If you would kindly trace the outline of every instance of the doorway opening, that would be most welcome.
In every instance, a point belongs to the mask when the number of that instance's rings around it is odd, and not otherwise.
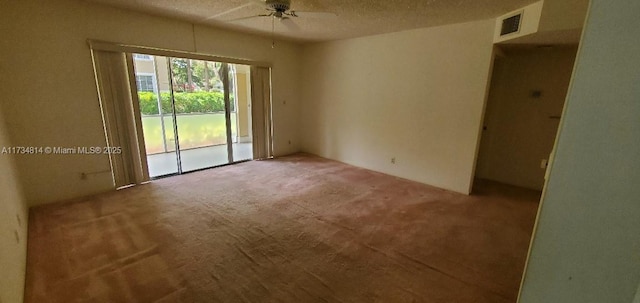
[[[253,159],[251,116],[251,99],[250,66],[238,64],[174,57],[168,57],[145,54],[133,54],[133,61],[137,94],[139,104],[149,175],[152,179],[179,174]]]
[[[542,46],[530,45],[504,45],[499,47],[495,61],[485,113],[481,140],[476,167],[476,181],[489,180],[539,191],[543,189],[548,162],[551,156],[572,73],[577,51],[577,45],[546,45]]]

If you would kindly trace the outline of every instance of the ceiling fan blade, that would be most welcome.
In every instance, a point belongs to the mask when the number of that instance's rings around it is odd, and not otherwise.
[[[206,20],[217,19],[223,16],[248,7],[253,6],[257,6],[266,7],[266,3],[264,1],[258,0],[250,0],[249,2],[245,4],[228,10],[209,17],[205,19]]]
[[[296,16],[306,18],[327,19],[333,19],[338,17],[338,15],[333,13],[325,12],[305,12],[293,11],[293,12]]]
[[[293,31],[299,31],[301,30],[299,26],[290,18],[282,18],[281,20],[281,24],[285,26],[288,30]]]
[[[227,20],[224,21],[227,22],[234,22],[246,20],[257,18],[266,17],[271,17],[271,15],[266,15],[266,14],[264,15],[258,15],[243,17]]]

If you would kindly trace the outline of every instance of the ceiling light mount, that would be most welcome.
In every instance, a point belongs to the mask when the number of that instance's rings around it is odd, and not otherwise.
[[[290,1],[286,0],[266,0],[265,5],[269,8],[277,13],[281,13],[280,14],[284,13],[290,9]]]
[[[300,27],[292,20],[298,17],[314,18],[316,19],[325,18],[325,19],[338,17],[335,13],[321,12],[299,12],[291,9],[291,0],[245,0],[247,3],[218,14],[208,19],[215,19],[253,5],[259,5],[267,11],[262,14],[237,18],[225,21],[227,22],[236,22],[236,21],[267,17],[271,18],[271,25],[272,47],[275,47],[275,27],[276,19],[290,31],[299,31]]]

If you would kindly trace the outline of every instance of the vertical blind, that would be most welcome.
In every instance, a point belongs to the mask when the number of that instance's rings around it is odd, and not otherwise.
[[[251,89],[252,111],[253,145],[253,153],[254,159],[265,159],[273,157],[272,134],[272,124],[271,97],[270,68],[266,67],[251,66]]]
[[[132,81],[135,88],[135,78],[129,77],[132,70],[132,65],[127,63],[127,57],[132,63],[131,56],[124,53],[92,50],[99,100],[101,106],[107,144],[108,147],[121,147],[121,153],[109,153],[115,188],[143,183],[149,180],[146,155],[143,138],[138,100],[137,95],[132,92]]]

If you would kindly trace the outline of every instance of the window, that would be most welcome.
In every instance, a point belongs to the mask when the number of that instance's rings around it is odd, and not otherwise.
[[[138,90],[138,91],[145,92],[154,92],[154,85],[153,76],[151,75],[136,75],[136,82]]]

